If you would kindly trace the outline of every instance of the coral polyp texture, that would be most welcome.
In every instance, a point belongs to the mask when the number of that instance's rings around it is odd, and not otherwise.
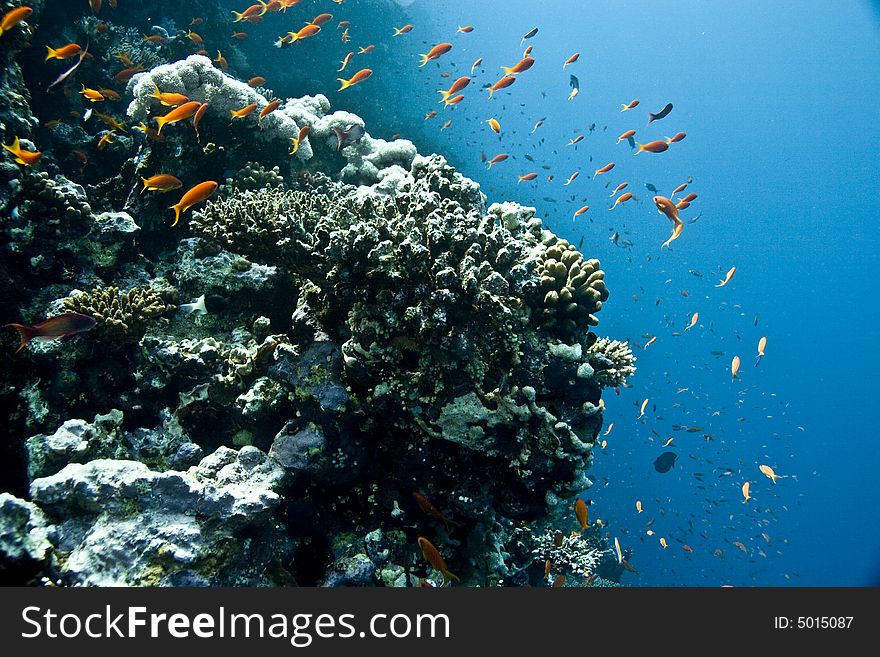
[[[601,264],[550,231],[533,208],[491,199],[439,155],[419,155],[411,141],[372,137],[363,119],[316,95],[282,100],[269,115],[231,121],[231,112],[253,103],[263,110],[270,98],[191,49],[185,34],[166,21],[150,29],[154,43],[113,22],[90,43],[95,61],[82,64],[115,75],[118,53],[129,52],[135,66],[121,99],[129,127],[98,158],[71,160],[70,151],[98,138],[94,119],[52,126],[38,172],[3,161],[2,182],[17,181],[0,201],[9,219],[3,223],[2,309],[9,322],[33,322],[71,310],[96,319],[96,329],[57,341],[36,341],[11,361],[13,386],[0,387],[0,401],[9,410],[8,439],[21,447],[16,495],[0,495],[0,564],[20,582],[71,585],[342,585],[413,586],[432,573],[419,550],[418,536],[429,536],[464,585],[541,585],[545,559],[570,578],[619,577],[616,568],[601,569],[611,553],[598,531],[579,538],[534,538],[558,521],[572,522],[567,500],[591,486],[587,474],[603,420],[602,388],[626,384],[636,361],[626,344],[591,333],[609,296]],[[167,125],[160,136],[143,132],[170,110],[156,98],[156,89],[207,105],[197,136],[191,120]],[[205,179],[220,183],[213,194],[187,210],[176,227],[168,207]],[[144,190],[142,178],[173,173],[185,188]],[[14,111],[22,124],[37,125],[25,102]],[[309,125],[295,155],[289,144]],[[224,53],[232,64],[244,57],[233,48]],[[10,330],[5,343],[12,355],[17,344]],[[90,17],[76,29],[97,30]],[[205,9],[205,21],[227,19]]]

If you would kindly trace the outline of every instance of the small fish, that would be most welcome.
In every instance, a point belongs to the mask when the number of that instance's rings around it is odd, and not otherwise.
[[[636,505],[637,513],[640,514],[643,512],[643,508],[641,500],[636,500]]]
[[[438,90],[438,93],[441,94],[441,98],[440,103],[444,103],[451,97],[463,90],[470,84],[471,78],[466,76],[462,76],[455,81],[448,90]]]
[[[634,130],[630,129],[621,134],[616,142],[619,143],[624,140],[628,141],[632,139],[637,132]]]
[[[663,549],[667,549],[668,548],[668,544],[664,536],[659,539],[660,544]]]
[[[619,184],[609,196],[612,197],[616,195],[616,194],[620,192],[628,186],[628,182],[624,182],[620,184]]]
[[[199,45],[204,45],[204,39],[197,33],[191,30],[190,29],[185,36],[195,43]]]
[[[94,103],[97,102],[104,102],[105,100],[104,96],[98,91],[93,89],[87,88],[83,85],[79,93],[84,96],[84,98]]]
[[[0,36],[9,31],[20,23],[27,20],[32,14],[34,10],[30,7],[19,7],[6,12],[0,21]]]
[[[181,188],[183,184],[179,179],[171,175],[165,174],[159,174],[146,178],[141,178],[143,183],[143,187],[140,193],[141,194],[148,190],[155,191],[166,192]]]
[[[184,104],[172,110],[164,116],[154,117],[158,127],[158,134],[160,134],[165,126],[170,124],[174,124],[192,117],[198,110],[202,103],[191,101]]]
[[[660,111],[655,114],[649,112],[648,116],[649,116],[648,124],[661,119],[665,118],[672,111],[673,107],[672,103],[668,103]]]
[[[300,129],[297,137],[291,138],[293,145],[290,155],[297,153],[302,142],[308,135],[311,129],[309,125],[305,125]]]
[[[280,105],[281,101],[276,99],[267,104],[261,111],[258,116],[258,124],[267,116],[276,110]]]
[[[665,138],[667,144],[677,143],[683,140],[686,136],[686,132],[679,132],[671,138],[667,137]]]
[[[738,373],[740,366],[740,357],[737,355],[735,355],[732,360],[731,364],[731,368],[732,382],[738,378]]]
[[[564,182],[564,186],[567,186],[571,184],[579,175],[579,171],[574,171],[569,178],[565,184]]]
[[[545,581],[549,577],[552,565],[552,561],[548,558],[545,562],[544,571],[544,577]]]
[[[509,155],[505,153],[502,153],[495,156],[488,161],[488,165],[487,169],[491,169],[493,165],[504,161],[508,159]]]
[[[517,64],[512,67],[501,66],[500,68],[505,72],[505,75],[516,75],[530,69],[535,63],[535,59],[527,56],[520,60]]]
[[[312,25],[321,26],[332,20],[333,16],[329,13],[321,13],[314,18],[311,22]]]
[[[169,107],[178,107],[190,101],[189,98],[183,94],[175,93],[162,93],[154,82],[154,93],[148,95],[148,97],[157,99],[163,105]]]
[[[536,122],[536,123],[533,128],[532,133],[533,134],[537,129],[541,127],[546,119],[546,117],[545,117]]]
[[[615,166],[615,162],[611,162],[599,168],[594,172],[594,178],[599,175],[606,173],[612,170]]]
[[[496,134],[500,134],[501,130],[500,124],[495,118],[491,118],[487,120],[489,126]]]
[[[373,72],[371,69],[366,68],[359,71],[351,78],[347,80],[339,78],[337,79],[342,85],[338,91],[340,92],[346,89],[362,82],[371,76]]]
[[[645,414],[645,410],[649,402],[649,398],[646,398],[641,405],[640,412],[639,416],[637,417],[639,418],[643,417]]]
[[[114,75],[114,80],[121,84],[128,82],[133,76],[145,70],[142,65],[138,65],[131,67],[127,68],[120,71]]]
[[[571,139],[568,144],[569,146],[578,144],[581,141],[585,138],[584,135],[578,135],[575,139]]]
[[[516,82],[516,76],[507,75],[499,80],[489,87],[489,98],[491,99],[495,91],[509,87]]]
[[[21,352],[33,339],[50,340],[60,338],[62,342],[66,342],[75,335],[91,330],[98,324],[93,317],[77,313],[65,313],[48,319],[33,326],[12,323],[5,326],[17,329],[20,335],[21,342],[15,353]]]
[[[663,448],[669,447],[669,446],[673,444],[675,438],[671,437],[663,444]]]
[[[646,349],[651,345],[656,342],[658,336],[654,336],[644,345],[644,349]]]
[[[392,36],[395,37],[409,33],[415,27],[411,24],[407,24],[399,28],[393,28],[394,32]]]
[[[563,70],[569,65],[574,63],[578,60],[580,56],[580,52],[577,52],[572,55],[564,62],[563,66]]]
[[[608,436],[613,428],[614,424],[613,422],[611,423],[610,423],[606,431],[603,435],[606,436]]]
[[[479,58],[473,62],[471,69],[470,74],[473,75],[476,68],[482,64],[483,60],[482,58]]]
[[[695,312],[692,316],[690,322],[686,328],[684,329],[685,331],[689,330],[695,326],[699,319],[699,312]]]
[[[733,277],[737,270],[737,269],[734,265],[727,273],[724,279],[719,282],[715,287],[723,287],[727,285]]]
[[[565,575],[559,575],[554,581],[552,585],[553,588],[560,588],[564,587],[566,580]]]
[[[758,348],[758,352],[755,363],[755,367],[757,367],[759,363],[764,356],[764,353],[766,345],[767,340],[766,336],[759,339]]]
[[[526,182],[534,180],[539,174],[532,172],[522,175],[518,176],[518,184],[521,182]]]
[[[752,498],[750,495],[750,482],[746,481],[742,486],[743,504],[747,503]]]
[[[622,564],[624,560],[623,555],[618,538],[615,535],[614,540],[615,551],[617,558],[619,564]]]
[[[253,88],[257,88],[262,87],[266,84],[266,78],[261,76],[254,76],[248,80],[248,85]]]
[[[15,162],[24,166],[31,166],[37,162],[42,156],[42,152],[36,151],[27,151],[22,149],[19,138],[15,136],[12,145],[0,144],[1,146],[13,156]]]
[[[421,550],[424,559],[436,570],[440,572],[443,576],[445,585],[451,580],[460,581],[458,577],[451,572],[439,552],[433,544],[426,538],[418,536],[418,544]]]
[[[428,53],[418,55],[421,59],[421,63],[419,67],[423,67],[430,61],[435,60],[447,53],[453,48],[452,43],[440,43],[432,48]]]
[[[660,153],[665,151],[669,148],[669,144],[663,140],[656,140],[644,144],[636,142],[637,150],[633,155],[637,155],[642,152],[656,153]]]
[[[193,125],[194,129],[197,139],[197,143],[200,143],[200,138],[199,127],[200,123],[208,108],[208,103],[203,103],[197,110],[193,117]]]
[[[456,31],[458,33],[469,33],[473,32],[474,28],[471,24],[466,26],[458,26],[458,27]]]
[[[522,45],[524,41],[525,41],[534,37],[538,32],[538,27],[535,27],[530,30],[522,37],[520,46],[521,45]]]
[[[670,471],[674,465],[677,458],[677,454],[671,451],[667,451],[660,455],[653,463],[655,470],[660,473],[666,473]]]
[[[590,207],[589,205],[585,205],[575,211],[574,216],[573,214],[573,219],[577,217],[582,215],[588,211]]]
[[[359,124],[350,124],[343,129],[333,128],[333,131],[336,136],[338,141],[336,150],[338,151],[347,146],[353,144],[359,144],[365,134],[365,128]]]
[[[610,211],[617,207],[617,205],[625,203],[636,197],[630,192],[626,192],[616,199],[612,207],[608,209]]]
[[[368,54],[374,51],[375,49],[375,45],[371,44],[366,47],[360,47],[359,50],[358,54],[362,55],[364,54]]]
[[[197,185],[186,192],[178,203],[170,208],[175,211],[175,218],[172,227],[177,225],[182,214],[195,205],[208,199],[217,189],[218,183],[214,181],[207,181]]]
[[[427,514],[444,523],[447,532],[449,532],[452,525],[457,524],[447,518],[438,510],[433,505],[425,496],[418,492],[413,492],[412,495],[420,509]]]
[[[633,99],[630,103],[626,104],[623,104],[622,107],[621,112],[627,111],[632,109],[639,105],[640,101],[637,99]]]
[[[258,105],[255,103],[251,103],[240,109],[236,110],[230,110],[231,119],[241,119],[245,118],[249,116],[255,112]]]
[[[589,513],[588,508],[584,500],[578,497],[574,506],[576,516],[581,529],[583,530],[589,528]]]
[[[47,45],[47,54],[44,61],[48,61],[51,59],[64,60],[76,56],[82,51],[82,47],[75,43],[71,43],[55,49]]]
[[[781,476],[776,474],[774,470],[770,466],[766,465],[760,465],[759,468],[760,472],[770,479],[771,479],[772,483],[776,485],[776,480]]]
[[[98,150],[105,150],[106,146],[114,143],[113,137],[115,134],[115,130],[110,130],[101,136],[97,144]]]

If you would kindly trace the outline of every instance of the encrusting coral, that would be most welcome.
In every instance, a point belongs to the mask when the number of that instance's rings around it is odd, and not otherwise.
[[[116,286],[106,288],[95,288],[87,293],[83,292],[63,299],[63,305],[67,310],[91,316],[97,321],[98,325],[96,330],[108,338],[124,342],[135,341],[142,337],[151,321],[165,313],[168,308],[159,295],[151,290],[136,287],[122,293]]]

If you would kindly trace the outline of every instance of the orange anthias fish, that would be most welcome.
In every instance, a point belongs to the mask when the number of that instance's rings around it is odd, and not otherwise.
[[[668,144],[676,143],[682,141],[686,136],[686,132],[679,132],[671,138],[667,137],[665,142]]]
[[[568,144],[569,146],[578,144],[581,141],[585,138],[584,135],[578,135],[575,139],[570,139]]]
[[[590,207],[589,205],[585,205],[580,208],[574,213],[573,218],[575,218],[582,215],[588,211]]]
[[[413,492],[412,494],[417,504],[422,511],[440,521],[443,523],[448,533],[451,525],[456,525],[458,524],[450,520],[435,507],[433,505],[425,496],[418,492]]]
[[[505,76],[492,85],[489,89],[489,98],[491,99],[494,92],[508,87],[515,83],[517,77],[511,76]]]
[[[580,56],[580,52],[577,52],[572,55],[564,62],[563,66],[563,70],[569,65],[574,63],[578,60]]]
[[[599,175],[606,173],[612,170],[615,166],[615,162],[610,162],[604,166],[597,169],[594,173],[594,178]]]
[[[622,112],[627,111],[632,109],[639,105],[640,101],[637,99],[633,99],[630,103],[622,105],[621,113]]]
[[[673,222],[673,235],[662,245],[666,246],[677,238],[681,233],[683,229],[683,223],[679,216],[676,204],[666,197],[658,196],[653,197],[653,201],[659,213],[665,216]]]
[[[657,341],[657,336],[654,336],[650,338],[650,339],[644,346],[645,350],[646,349]]]
[[[781,476],[776,474],[774,470],[770,466],[764,465],[760,465],[759,468],[760,472],[770,479],[771,479],[772,483],[776,485],[776,480]]]
[[[500,68],[505,72],[505,75],[515,75],[525,71],[532,67],[536,61],[530,57],[525,57],[512,67],[501,66]]]
[[[471,69],[471,74],[472,76],[474,72],[477,67],[481,65],[483,60],[482,58],[479,58],[473,62]]]
[[[313,24],[309,24],[296,32],[291,32],[286,36],[290,38],[284,42],[286,43],[293,43],[315,36],[321,31],[321,26]]]
[[[727,285],[733,277],[737,270],[737,269],[734,265],[727,273],[724,279],[719,282],[715,287],[723,287]]]
[[[145,70],[142,65],[135,65],[137,66],[130,67],[123,70],[114,75],[114,79],[120,84],[128,82],[134,75],[141,72]]]
[[[248,80],[248,85],[253,88],[256,88],[264,86],[266,82],[266,78],[259,76],[255,76]]]
[[[615,196],[618,192],[620,192],[628,186],[628,182],[624,182],[620,184],[619,184],[610,195],[611,197]]]
[[[351,60],[354,55],[354,51],[348,53],[341,63],[341,67],[336,72],[342,72],[347,66]]]
[[[96,328],[96,320],[92,317],[77,313],[65,313],[48,319],[33,326],[12,323],[5,326],[17,329],[20,335],[21,341],[16,353],[21,352],[33,339],[50,340],[61,338],[61,342],[66,342],[75,335]]]
[[[581,529],[583,530],[590,527],[589,520],[589,515],[588,508],[584,500],[578,497],[574,506],[576,516]]]
[[[147,96],[149,97],[157,99],[161,105],[168,107],[178,107],[189,102],[189,98],[183,94],[175,93],[164,93],[159,90],[158,86],[154,82],[154,93]]]
[[[689,330],[695,326],[699,319],[699,312],[695,312],[692,316],[690,322],[686,328],[684,329],[685,331]]]
[[[538,174],[533,172],[518,176],[518,182],[526,182],[534,180],[537,178]]]
[[[666,151],[669,147],[669,143],[663,140],[656,140],[643,144],[636,142],[638,148],[634,155],[636,155],[642,152],[659,153]]]
[[[752,499],[750,495],[750,482],[746,481],[742,486],[743,504]]]
[[[630,129],[621,134],[618,139],[617,143],[630,139],[636,134],[635,130]]]
[[[372,69],[367,68],[359,71],[351,78],[347,80],[339,78],[337,80],[342,84],[338,91],[339,92],[358,84],[363,81],[369,78],[373,73]]]
[[[608,211],[612,210],[617,207],[618,204],[626,203],[628,201],[636,197],[630,192],[626,192],[616,199],[613,205]]]
[[[207,181],[197,185],[184,194],[179,203],[170,207],[175,213],[175,219],[171,227],[176,226],[179,221],[181,215],[193,206],[206,200],[217,190],[218,183],[214,181]]]
[[[364,54],[368,54],[374,51],[375,49],[375,45],[371,44],[366,47],[360,47],[359,49],[359,53],[357,53],[361,55]]]
[[[26,20],[32,15],[33,11],[32,7],[18,7],[20,8],[13,9],[4,14],[2,20],[0,20],[0,36],[7,32],[20,23]]]
[[[418,55],[421,59],[421,63],[419,67],[423,67],[430,61],[437,59],[450,51],[453,47],[451,43],[442,43],[433,47],[428,53]]]
[[[193,120],[193,125],[195,133],[197,138],[197,142],[200,143],[200,138],[199,127],[200,123],[208,108],[208,103],[202,103],[194,115]]]
[[[42,152],[36,151],[26,151],[21,148],[19,137],[15,137],[11,145],[1,144],[4,149],[13,155],[15,162],[24,166],[31,166],[37,162],[42,156]]]
[[[311,24],[314,25],[321,26],[332,20],[333,16],[329,13],[322,13],[317,16],[312,20]]]
[[[199,45],[203,45],[204,41],[202,37],[197,33],[191,30],[190,29],[185,36],[195,43]]]
[[[731,365],[731,369],[732,381],[738,378],[738,373],[740,366],[740,357],[737,355],[735,355],[732,360]]]
[[[468,26],[458,26],[457,31],[457,33],[469,33],[473,31],[474,27],[470,25],[466,25]]]
[[[636,500],[636,505],[637,513],[641,514],[643,511],[642,503],[641,500]]]
[[[263,109],[258,116],[258,124],[267,116],[273,112],[280,106],[281,102],[280,100],[274,100],[269,103]]]
[[[392,36],[395,37],[408,33],[413,30],[413,25],[407,24],[400,28],[393,28],[394,32]]]
[[[257,104],[253,103],[237,110],[230,110],[231,118],[234,119],[241,119],[245,118],[251,115],[255,110],[256,112]]]
[[[455,81],[448,90],[438,90],[442,97],[439,103],[444,103],[449,98],[464,89],[469,85],[471,78],[467,76],[462,76]]]
[[[298,150],[303,141],[308,135],[310,131],[310,125],[305,125],[300,129],[297,137],[291,138],[291,140],[293,143],[293,148],[289,154],[291,155],[296,154]]]
[[[88,100],[93,103],[98,102],[104,102],[105,100],[104,96],[98,91],[93,89],[87,88],[82,84],[82,88],[79,93],[85,97]]]
[[[146,190],[155,191],[166,192],[181,188],[183,184],[179,179],[171,175],[165,174],[160,174],[145,178],[141,178],[143,184],[143,188],[140,193],[142,195]]]
[[[98,150],[103,150],[109,145],[115,143],[113,137],[115,134],[115,130],[110,130],[101,136],[97,144]]]
[[[503,153],[495,156],[488,161],[488,169],[491,169],[493,165],[504,161],[508,159],[510,155]]]
[[[565,184],[564,182],[564,186],[567,186],[571,184],[579,175],[579,171],[574,171],[569,178]]]
[[[424,559],[436,570],[440,572],[443,576],[445,584],[452,580],[459,581],[459,578],[450,571],[436,547],[426,538],[419,536],[418,543]]]
[[[758,348],[758,354],[755,363],[755,367],[757,367],[762,358],[763,358],[767,340],[766,336],[759,339]]]
[[[489,126],[496,134],[500,134],[501,130],[500,124],[495,118],[490,118],[487,122]]]
[[[645,410],[649,402],[649,398],[646,398],[643,402],[640,409],[640,413],[638,417],[639,418],[643,417],[645,414]]]
[[[82,51],[82,47],[75,43],[71,43],[56,49],[46,45],[47,53],[44,62],[53,59],[64,60],[77,55]]]
[[[174,124],[192,117],[196,113],[202,104],[196,101],[190,101],[172,110],[164,116],[156,117],[155,120],[158,126],[158,134],[160,134],[165,126],[170,124]]]

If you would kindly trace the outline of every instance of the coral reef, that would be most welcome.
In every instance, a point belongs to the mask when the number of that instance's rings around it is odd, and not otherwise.
[[[548,230],[534,209],[509,202],[489,204],[480,187],[438,155],[420,156],[411,141],[373,137],[359,116],[332,106],[323,94],[282,100],[275,112],[230,122],[230,112],[254,103],[260,111],[274,98],[269,89],[248,86],[244,53],[228,49],[229,73],[200,53],[185,31],[195,11],[218,24],[227,19],[212,3],[189,3],[154,21],[149,2],[101,21],[91,16],[66,23],[66,40],[88,37],[94,59],[83,62],[82,79],[109,91],[99,114],[76,94],[57,101],[70,109],[39,129],[23,81],[6,71],[6,84],[21,91],[0,118],[45,153],[37,169],[0,161],[3,265],[0,269],[0,302],[12,321],[40,319],[66,310],[94,316],[98,328],[70,341],[36,343],[9,360],[11,385],[0,386],[0,402],[9,412],[8,443],[19,449],[15,495],[0,495],[0,566],[16,582],[79,585],[301,585],[416,586],[422,577],[443,581],[421,557],[416,539],[430,536],[464,585],[539,585],[539,561],[550,559],[559,573],[614,581],[621,575],[598,531],[562,539],[546,528],[568,512],[563,501],[591,486],[587,474],[603,420],[602,388],[624,384],[636,370],[629,346],[590,332],[609,295],[600,264]],[[196,134],[191,120],[151,133],[156,117],[171,111],[154,97],[156,88],[208,105]],[[213,197],[193,207],[172,231],[167,207],[205,179],[223,182]],[[141,176],[179,175],[183,191],[142,190]],[[45,63],[33,56],[27,74],[47,88]],[[305,125],[311,129],[292,158],[289,143]],[[98,137],[115,128],[115,140],[96,156]]]
[[[126,341],[136,341],[145,333],[151,321],[165,313],[168,308],[158,294],[152,290],[135,287],[123,293],[116,286],[107,288],[95,288],[89,292],[74,293],[62,301],[67,310],[91,316],[98,322],[97,330],[102,336],[111,340]]]

